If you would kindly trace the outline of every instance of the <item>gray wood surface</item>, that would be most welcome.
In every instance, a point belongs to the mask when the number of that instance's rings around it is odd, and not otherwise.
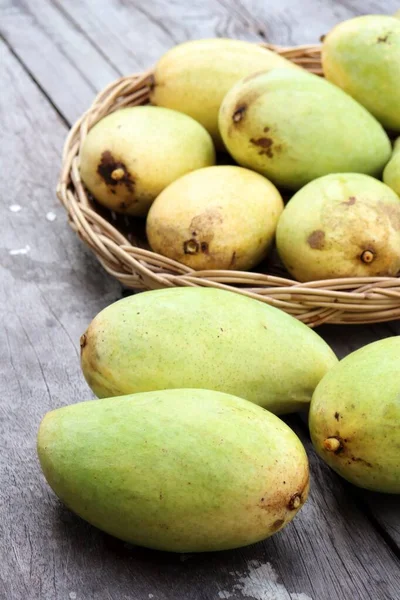
[[[0,600],[56,599],[105,600],[254,598],[258,600],[399,600],[400,497],[358,491],[338,477],[314,455],[305,426],[295,419],[290,419],[306,446],[311,461],[312,481],[311,498],[294,522],[279,534],[262,543],[238,551],[203,555],[171,555],[135,548],[105,535],[77,518],[58,502],[42,477],[35,454],[35,438],[40,419],[48,409],[92,397],[80,373],[78,356],[79,336],[96,313],[122,295],[119,285],[106,275],[68,227],[63,209],[57,205],[54,189],[66,127],[88,106],[97,90],[119,75],[149,67],[164,50],[185,39],[219,35],[287,44],[314,42],[335,23],[352,15],[373,12],[391,13],[400,8],[399,1],[317,1],[207,0],[191,2],[107,0],[0,0],[1,68],[0,118],[2,131],[0,201]],[[400,333],[399,322],[365,327],[326,326],[319,329],[340,357],[372,340]],[[21,205],[20,212],[11,212],[10,205]]]

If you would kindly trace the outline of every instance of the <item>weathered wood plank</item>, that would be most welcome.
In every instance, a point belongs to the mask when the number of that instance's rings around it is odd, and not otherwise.
[[[15,53],[67,121],[71,124],[84,112],[91,103],[96,93],[111,81],[119,77],[120,73],[109,60],[105,51],[88,40],[77,23],[73,23],[70,18],[66,18],[56,5],[48,0],[0,0],[0,33],[11,47]]]
[[[3,174],[0,199],[0,415],[0,482],[0,538],[0,597],[6,600],[56,598],[57,577],[63,577],[57,565],[63,553],[63,546],[55,547],[51,537],[52,522],[46,507],[54,502],[40,476],[35,454],[35,437],[41,415],[51,407],[75,401],[81,396],[91,396],[78,370],[78,337],[95,311],[118,298],[120,287],[104,273],[67,226],[65,214],[56,201],[54,188],[59,165],[60,151],[66,130],[60,119],[7,49],[1,43],[2,78],[0,100],[0,118],[2,125],[2,141],[0,153]],[[11,212],[9,205],[20,205],[21,211]],[[69,598],[65,588],[60,597]]]
[[[338,22],[360,14],[375,13],[393,14],[398,8],[398,2],[394,0],[383,2],[372,0],[349,2],[344,0],[322,3],[318,0],[308,0],[306,4],[285,0],[273,3],[260,0],[212,0],[208,2],[197,0],[189,4],[183,0],[171,3],[166,0],[152,0],[151,11],[146,0],[98,0],[94,11],[90,1],[70,0],[65,6],[65,10],[73,19],[78,19],[90,39],[95,42],[105,35],[110,42],[106,52],[125,72],[131,72],[133,60],[140,68],[147,68],[158,58],[162,49],[188,39],[219,36],[233,37],[257,41],[267,40],[272,43],[291,45],[318,42],[319,38]],[[153,43],[141,45],[140,34],[144,27]]]

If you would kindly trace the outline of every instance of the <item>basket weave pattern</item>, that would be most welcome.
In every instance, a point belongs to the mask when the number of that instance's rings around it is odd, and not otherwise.
[[[133,235],[133,219],[116,215],[97,205],[87,192],[81,181],[79,171],[79,153],[89,129],[104,116],[122,107],[147,104],[152,80],[152,71],[121,78],[112,83],[97,96],[89,110],[73,125],[65,144],[62,162],[62,169],[57,188],[57,194],[68,213],[70,225],[84,242],[91,248],[106,271],[127,287],[139,290],[179,286],[204,286],[230,290],[252,297],[282,309],[312,327],[325,323],[371,323],[392,320],[400,317],[400,278],[390,277],[348,278],[300,283],[284,276],[252,272],[230,271],[194,271],[182,264],[150,251],[143,235]],[[265,46],[314,73],[322,75],[320,46],[279,47],[265,44]]]

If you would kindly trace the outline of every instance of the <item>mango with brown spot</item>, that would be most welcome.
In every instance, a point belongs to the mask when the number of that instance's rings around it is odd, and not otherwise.
[[[214,391],[190,389],[173,389],[80,403],[52,411],[43,418],[38,435],[38,450],[40,462],[46,479],[59,498],[73,511],[88,522],[110,534],[133,544],[173,552],[195,552],[225,550],[255,543],[276,533],[293,519],[307,499],[309,484],[309,470],[306,452],[294,432],[276,416],[256,405],[234,396]]]
[[[308,281],[347,277],[378,276],[396,276],[400,270],[400,200],[393,190],[381,182],[366,175],[345,173],[326,176],[311,182],[294,195],[285,208],[278,222],[276,239],[278,252],[288,271],[299,281]]]
[[[239,165],[256,171],[267,177],[278,186],[296,190],[318,177],[336,172],[359,172],[379,177],[390,156],[391,148],[389,138],[380,124],[368,111],[340,89],[321,78],[301,70],[276,69],[266,73],[258,73],[240,81],[228,92],[221,106],[219,117],[220,132],[228,150]]]
[[[154,80],[150,95],[151,102],[156,105],[166,107],[186,113],[198,121],[208,130],[219,149],[224,148],[218,126],[218,112],[224,96],[234,84],[242,78],[255,72],[266,71],[277,68],[299,69],[294,63],[274,52],[257,44],[239,40],[219,38],[214,39],[192,40],[175,46],[160,58],[155,67]]]
[[[343,477],[357,486],[380,492],[400,494],[400,335],[374,342],[347,356],[324,376],[314,392],[310,406],[309,423],[312,442],[319,456],[333,469]]]
[[[147,235],[152,250],[197,270],[216,269],[244,270],[252,268],[264,258],[273,241],[278,219],[283,209],[283,201],[279,192],[273,184],[262,176],[252,171],[235,166],[226,165],[209,167],[186,175],[173,183],[160,194],[152,205],[147,221]]]
[[[164,108],[145,106],[137,106],[118,110],[103,118],[90,130],[83,144],[80,156],[80,175],[85,185],[98,202],[116,212],[139,216],[145,215],[156,196],[173,181],[186,173],[215,163],[215,150],[210,136],[200,124],[184,114]]]

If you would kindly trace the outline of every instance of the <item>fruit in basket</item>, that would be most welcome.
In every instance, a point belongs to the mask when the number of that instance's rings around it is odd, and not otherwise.
[[[145,106],[137,106],[118,110],[101,119],[89,132],[83,144],[80,159],[80,171],[81,177],[86,186],[99,203],[114,211],[139,216],[145,215],[156,196],[173,181],[187,172],[215,164],[215,151],[210,135],[199,123],[184,114],[164,108]]]
[[[229,549],[254,543],[274,534],[292,520],[307,498],[309,482],[308,460],[303,446],[293,431],[276,416],[242,399],[212,391],[183,389],[153,392],[72,405],[47,413],[41,424],[38,437],[38,453],[45,477],[57,495],[68,507],[90,523],[112,535],[137,545],[174,552],[197,552]]]
[[[253,267],[264,258],[273,240],[279,216],[283,209],[283,200],[275,186],[264,177],[247,169],[235,166],[213,166],[190,173],[175,181],[160,194],[153,204],[147,218],[147,236],[151,247],[154,251],[184,264],[196,270],[219,269],[245,270]]]
[[[400,269],[400,199],[390,188],[383,183],[369,176],[360,174],[345,173],[325,176],[310,183],[295,194],[286,206],[278,222],[276,241],[279,254],[288,271],[299,281],[307,281],[329,279],[343,277],[396,276]]]
[[[325,37],[322,50],[322,60],[324,73],[326,78],[349,94],[368,109],[386,128],[400,131],[400,21],[394,17],[383,15],[368,15],[351,19],[339,24]]]
[[[309,421],[311,437],[315,448],[324,461],[344,478],[358,486],[377,491],[400,494],[400,336],[377,341],[362,348],[346,357],[325,376],[315,390],[310,407]]]
[[[87,382],[97,396],[106,397],[162,389],[190,387],[221,391],[241,397],[260,405],[277,414],[307,409],[314,389],[325,373],[337,362],[337,358],[323,339],[301,322],[276,308],[236,293],[216,289],[198,288],[168,288],[130,296],[107,307],[96,316],[81,339],[81,366]]]
[[[394,148],[392,156],[390,160],[384,169],[383,178],[384,183],[394,190],[400,197],[400,136],[394,144]]]
[[[218,127],[218,113],[220,105],[225,95],[238,80],[257,71],[266,71],[277,67],[284,68],[296,68],[294,64],[274,52],[253,43],[229,39],[205,39],[186,42],[176,46],[167,52],[157,63],[154,76],[154,84],[150,97],[153,104],[181,111],[193,117],[207,129],[219,147],[223,146]]]
[[[221,106],[219,120],[221,134],[228,150],[239,164],[261,173],[277,184],[292,189],[297,189],[319,176],[336,172],[359,172],[379,176],[390,157],[391,147],[389,139],[382,127],[368,111],[340,89],[319,77],[301,70],[277,69],[268,73],[256,74],[237,83],[228,93]]]

